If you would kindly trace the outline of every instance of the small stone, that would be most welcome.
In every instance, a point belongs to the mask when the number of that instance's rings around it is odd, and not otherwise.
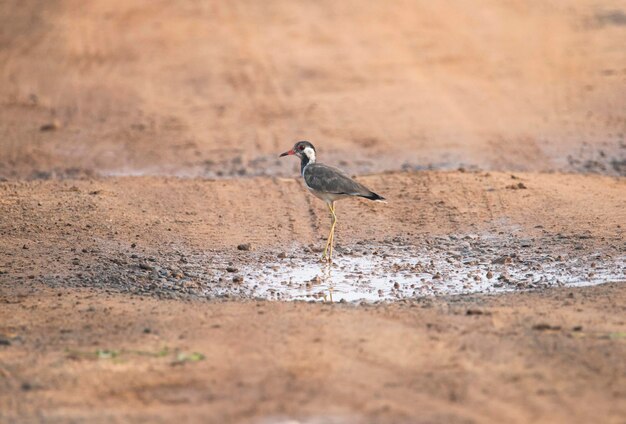
[[[278,257],[278,258],[282,259],[286,258],[286,256],[285,252],[281,252],[277,255]]]
[[[520,189],[527,189],[527,188],[524,183],[520,182],[519,183],[506,186],[507,189],[517,190]]]
[[[398,282],[395,282],[393,286],[396,290],[400,288],[400,286]]]
[[[232,266],[228,266],[226,269],[227,272],[233,273],[238,271],[238,269]]]
[[[40,131],[44,132],[45,131],[53,131],[58,129],[61,128],[61,124],[59,120],[55,119],[54,120],[48,123],[44,124],[40,126]]]
[[[539,331],[554,330],[559,330],[562,328],[559,326],[552,326],[546,323],[540,323],[532,326],[532,329],[535,330]]]
[[[242,283],[243,281],[243,277],[238,275],[234,276],[232,281],[235,283]]]
[[[491,313],[487,311],[483,311],[479,309],[470,309],[466,310],[466,315],[470,316],[473,315],[491,315]]]
[[[243,251],[247,251],[251,250],[251,245],[250,243],[246,243],[244,244],[239,244],[237,247],[238,250]]]
[[[513,261],[512,260],[510,257],[506,256],[503,256],[501,257],[496,259],[492,261],[492,264],[509,264]]]
[[[490,271],[489,270],[486,274],[487,279],[489,279],[493,278],[493,273]]]

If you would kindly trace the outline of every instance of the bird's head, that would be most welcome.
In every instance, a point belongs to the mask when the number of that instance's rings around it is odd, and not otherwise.
[[[310,142],[306,141],[299,141],[295,143],[292,149],[288,151],[281,154],[280,157],[291,155],[294,155],[300,158],[306,157],[310,162],[314,162],[316,158],[316,153],[315,148]]]

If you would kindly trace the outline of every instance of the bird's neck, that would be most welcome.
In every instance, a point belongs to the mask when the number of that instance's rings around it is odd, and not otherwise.
[[[301,157],[301,174],[304,175],[304,171],[306,166],[315,162],[316,161],[315,152],[311,150],[310,148],[311,152],[304,151],[306,152]]]
[[[304,155],[301,158],[301,173],[303,176],[305,168],[305,167],[311,163],[314,163],[314,159],[313,161],[310,160],[308,156]]]

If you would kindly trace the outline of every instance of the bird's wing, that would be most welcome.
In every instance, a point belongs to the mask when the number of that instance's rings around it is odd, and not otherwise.
[[[355,181],[340,170],[336,168],[321,164],[314,163],[307,166],[304,173],[304,178],[308,187],[317,191],[338,194],[343,194],[359,196],[371,196],[373,192],[361,184]]]

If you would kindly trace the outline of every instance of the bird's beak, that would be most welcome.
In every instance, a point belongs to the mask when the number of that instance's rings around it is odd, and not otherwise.
[[[278,157],[282,157],[290,155],[294,155],[295,153],[294,149],[290,150],[279,155],[281,156]]]

